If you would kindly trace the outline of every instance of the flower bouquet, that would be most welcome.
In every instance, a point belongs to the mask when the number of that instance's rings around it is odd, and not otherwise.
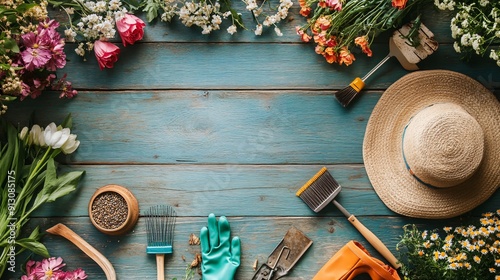
[[[28,250],[44,257],[49,257],[47,249],[39,240],[41,236],[38,226],[25,237],[26,229],[24,228],[33,212],[45,203],[52,202],[76,189],[78,183],[84,171],[75,171],[58,174],[54,158],[60,153],[71,154],[79,147],[80,142],[76,140],[77,136],[70,131],[71,119],[69,116],[60,127],[52,123],[43,129],[38,125],[34,125],[30,128],[25,127],[19,132],[15,127],[4,120],[0,120],[0,190],[2,194],[0,201],[0,278],[6,270],[14,272],[16,264],[16,256],[23,251]]]
[[[370,47],[375,37],[387,30],[400,27],[410,14],[418,14],[418,10],[428,4],[433,3],[429,0],[325,0],[299,0],[301,15],[307,18],[307,24],[296,27],[297,33],[303,42],[313,41],[316,45],[315,52],[325,58],[328,63],[334,63],[350,65],[355,61],[355,57],[351,50],[353,46],[358,46],[368,57],[372,56],[372,51]]]
[[[65,43],[56,30],[60,24],[56,21],[49,19],[45,1],[37,0],[29,1],[16,0],[12,1],[0,1],[0,81],[0,114],[5,113],[7,107],[5,103],[18,98],[22,100],[27,97],[36,98],[46,89],[50,89],[60,91],[60,97],[72,98],[77,92],[73,90],[70,82],[66,80],[66,74],[60,80],[56,79],[55,71],[64,67],[66,63],[66,56],[64,52]]]
[[[117,32],[121,39],[123,46],[132,45],[143,38],[144,32],[145,24],[142,20],[131,13],[134,7],[119,0],[64,0],[66,1],[48,0],[55,7],[62,7],[64,11],[69,17],[69,24],[64,32],[65,36],[67,42],[78,42],[75,52],[80,56],[85,57],[87,52],[94,51],[100,69],[113,68],[119,57],[120,49],[117,45],[109,41],[113,39]]]
[[[445,280],[466,279],[489,279],[500,280],[500,209],[493,213],[485,213],[476,225],[443,228],[444,238],[440,236],[438,229],[430,231],[426,230],[421,231],[414,225],[405,225],[404,233],[397,247],[401,254],[400,260],[402,264],[401,271],[406,279],[418,279],[427,280],[441,279]]]
[[[464,58],[468,59],[474,54],[481,56],[489,52],[489,57],[495,61],[498,66],[500,66],[500,2],[496,0],[463,0],[459,1],[445,0],[435,0],[435,6],[442,10],[456,11],[455,15],[451,20],[450,24],[452,37],[455,39],[454,48],[456,52],[462,54]]]

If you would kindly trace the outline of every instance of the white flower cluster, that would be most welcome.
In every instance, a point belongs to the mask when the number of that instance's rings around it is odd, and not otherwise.
[[[261,35],[263,30],[263,26],[269,27],[274,25],[274,32],[279,36],[283,35],[277,24],[283,20],[287,18],[289,10],[293,5],[292,0],[279,0],[279,4],[277,9],[267,2],[271,0],[264,0],[259,6],[256,0],[242,0],[246,5],[246,9],[252,13],[257,23],[254,33],[257,35]],[[276,9],[278,11],[274,14],[269,14],[265,11],[264,7],[270,7],[270,10]],[[262,23],[259,22],[259,18],[261,15],[265,17]]]
[[[127,9],[122,6],[122,2],[119,0],[107,0],[93,1],[75,0],[83,12],[79,22],[75,25],[77,26],[72,25],[64,31],[67,41],[71,42],[75,41],[76,36],[80,35],[88,42],[104,38],[109,39],[114,37],[116,33],[115,24],[117,18],[121,18],[127,13]],[[83,56],[85,55],[85,51],[89,51],[93,49],[93,43],[80,43],[75,51],[78,55]],[[71,15],[75,13],[74,9],[70,8],[65,8],[66,14]]]
[[[227,19],[231,19],[231,25],[225,30],[231,35],[237,32],[238,27],[245,28],[240,18],[241,14],[233,10],[224,1],[224,10],[218,0],[211,1],[209,0],[201,0],[186,2],[175,0],[164,0],[161,8],[163,12],[160,19],[165,22],[170,22],[176,15],[186,27],[197,26],[202,29],[202,34],[208,34],[215,30],[219,30],[223,21]],[[256,0],[242,0],[246,5],[246,10],[250,11],[253,17],[257,22],[256,26],[254,31],[255,35],[261,35],[264,27],[274,26],[274,30],[279,37],[283,35],[278,27],[278,23],[287,18],[289,9],[293,6],[292,0],[279,0],[279,5],[273,7],[269,2],[277,0],[264,0],[259,6]],[[259,17],[264,17],[264,21],[260,22]],[[273,12],[273,14],[268,14],[268,10]],[[179,9],[178,3],[183,4]]]
[[[482,56],[489,51],[489,57],[496,61],[497,65],[500,66],[500,49],[498,45],[500,42],[500,2],[497,0],[477,0],[477,2],[471,4],[459,2],[457,3],[452,0],[435,0],[435,6],[442,10],[457,10],[456,14],[451,20],[451,36],[455,39],[454,48],[457,53],[461,53],[465,55],[472,53]],[[496,49],[491,45],[497,45]]]
[[[179,8],[176,0],[165,0],[162,4],[163,12],[161,16],[161,21],[169,22],[176,16],[178,16],[181,23],[188,27],[195,26],[202,28],[202,34],[210,34],[212,31],[219,30],[223,20],[231,18],[233,24],[226,31],[232,35],[237,32],[237,25],[239,22],[230,11],[222,11],[220,2],[218,1],[213,2],[209,0],[193,1],[189,1],[183,2],[183,5]]]
[[[76,139],[77,135],[71,133],[70,128],[63,128],[60,126],[56,126],[55,123],[51,123],[44,129],[38,125],[34,124],[29,131],[28,127],[24,127],[21,131],[19,135],[20,139],[25,141],[29,146],[33,145],[41,147],[49,147],[54,150],[59,149],[65,154],[70,154],[74,152],[80,145],[80,141]]]

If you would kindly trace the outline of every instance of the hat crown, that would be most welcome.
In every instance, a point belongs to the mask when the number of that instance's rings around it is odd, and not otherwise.
[[[484,135],[481,126],[467,111],[457,104],[449,103],[438,103],[425,108],[416,113],[409,122],[403,135],[403,155],[408,167],[414,176],[423,182],[434,187],[443,188],[455,186],[469,179],[478,168],[482,160],[484,151]]]

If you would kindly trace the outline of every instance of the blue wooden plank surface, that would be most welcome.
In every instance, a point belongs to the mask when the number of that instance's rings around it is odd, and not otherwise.
[[[450,220],[428,220],[412,219],[395,214],[384,205],[371,187],[363,166],[362,143],[367,121],[373,108],[386,88],[406,73],[395,59],[389,61],[367,81],[366,90],[348,110],[343,108],[333,99],[333,93],[345,87],[354,77],[363,75],[386,55],[388,33],[379,37],[374,45],[374,57],[367,58],[357,52],[357,61],[350,67],[330,65],[314,52],[314,45],[299,42],[294,26],[304,22],[295,7],[289,22],[282,26],[283,37],[274,36],[271,31],[259,38],[248,30],[231,36],[223,31],[207,36],[178,24],[167,25],[162,23],[147,26],[144,40],[123,49],[115,68],[99,71],[93,56],[85,62],[71,52],[72,44],[67,45],[69,62],[63,70],[80,93],[74,100],[59,100],[55,94],[45,93],[38,99],[12,104],[5,118],[24,126],[33,112],[35,122],[45,125],[52,121],[61,122],[69,112],[73,115],[74,131],[82,143],[76,154],[59,159],[69,164],[63,170],[87,170],[86,174],[76,192],[35,212],[31,225],[40,225],[43,230],[59,222],[64,222],[105,255],[114,265],[120,279],[152,279],[155,275],[155,259],[145,254],[146,238],[143,216],[134,230],[125,236],[111,237],[98,232],[89,221],[87,209],[89,199],[98,187],[113,183],[127,186],[138,198],[142,215],[147,207],[160,203],[173,204],[179,215],[175,233],[174,254],[166,262],[166,279],[180,278],[199,247],[187,245],[189,234],[199,232],[210,212],[229,217],[234,235],[240,236],[243,244],[242,264],[235,279],[252,279],[254,260],[263,263],[291,225],[299,228],[315,242],[286,279],[311,279],[326,261],[350,239],[360,240],[375,257],[382,258],[347,221],[337,209],[331,205],[318,214],[312,212],[294,193],[325,164],[344,188],[337,199],[394,251],[404,223],[416,223],[427,229],[466,223],[483,212],[496,210],[500,204],[500,192],[472,212]],[[491,89],[500,97],[500,69],[488,58],[479,58],[464,63],[453,50],[449,27],[450,13],[438,13],[430,8],[423,20],[440,42],[440,50],[418,65],[423,69],[449,69],[469,75]],[[43,239],[53,256],[63,256],[70,268],[83,267],[92,279],[104,279],[104,275],[98,266],[67,241],[47,234]],[[244,15],[244,19],[250,26],[251,18]],[[5,278],[20,277],[18,273]]]

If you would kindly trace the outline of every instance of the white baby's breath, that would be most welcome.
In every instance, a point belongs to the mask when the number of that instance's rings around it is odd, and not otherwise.
[[[453,47],[456,52],[461,54],[466,58],[470,58],[471,53],[481,56],[490,53],[489,58],[494,60],[500,67],[500,60],[493,54],[497,52],[495,49],[500,42],[500,1],[482,0],[475,0],[476,2],[462,0],[456,3],[451,0],[435,0],[435,6],[443,10],[456,10],[455,14],[452,18],[450,22],[451,35],[455,40]]]

